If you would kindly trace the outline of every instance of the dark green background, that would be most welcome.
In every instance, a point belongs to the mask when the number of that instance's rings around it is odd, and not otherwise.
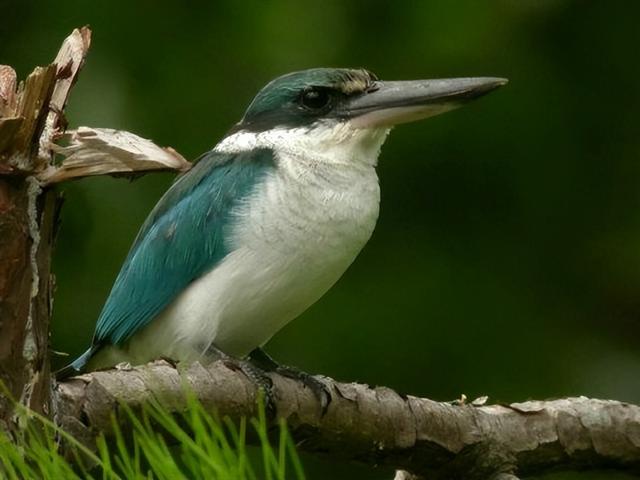
[[[240,116],[254,94],[271,78],[289,71],[318,66],[364,66],[386,80],[458,76],[508,76],[509,86],[463,109],[430,120],[396,128],[383,148],[379,169],[382,187],[381,220],[370,242],[345,276],[320,302],[276,336],[267,348],[280,361],[343,380],[385,385],[403,392],[445,400],[488,395],[493,402],[584,395],[640,402],[640,142],[638,135],[640,105],[639,2],[562,0],[436,1],[226,1],[0,1],[0,62],[15,66],[20,76],[53,58],[61,41],[73,27],[90,23],[94,31],[92,50],[68,105],[69,124],[126,129],[175,148],[190,159],[212,147]],[[63,186],[66,197],[55,260],[57,279],[52,348],[76,355],[89,344],[95,319],[141,222],[174,177],[156,173],[133,183],[106,178],[84,180]],[[391,478],[388,473],[306,459],[310,478]]]

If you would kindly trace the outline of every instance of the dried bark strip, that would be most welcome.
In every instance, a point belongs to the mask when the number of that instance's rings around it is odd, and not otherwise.
[[[536,401],[507,405],[457,405],[401,395],[385,387],[371,388],[365,385],[339,383],[327,378],[322,378],[332,393],[333,400],[325,416],[320,416],[320,405],[308,389],[293,380],[273,374],[278,415],[285,418],[301,450],[326,454],[335,459],[354,460],[373,465],[384,465],[404,470],[431,479],[468,480],[530,475],[553,469],[611,468],[640,473],[640,407],[615,401],[590,399],[584,397],[547,401]],[[97,432],[111,432],[111,413],[119,414],[119,401],[135,408],[152,399],[157,399],[177,413],[185,408],[183,384],[188,385],[204,405],[222,414],[236,417],[255,415],[256,388],[244,375],[219,362],[204,367],[196,363],[181,373],[167,362],[159,361],[143,367],[126,370],[113,370],[83,375],[59,384],[56,395],[58,423],[90,446]],[[118,421],[127,421],[124,415]]]
[[[65,146],[51,145],[55,152],[66,157],[60,165],[50,167],[38,175],[38,179],[44,184],[52,184],[76,178],[99,175],[128,175],[154,171],[170,170],[183,172],[191,168],[191,163],[171,148],[163,148],[159,147],[149,140],[128,132],[102,128],[80,127],[75,130],[67,133],[64,138],[69,140],[69,145]]]

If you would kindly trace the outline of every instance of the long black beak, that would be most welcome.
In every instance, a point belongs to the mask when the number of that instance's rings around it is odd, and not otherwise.
[[[357,128],[390,127],[397,124],[409,122],[433,116],[458,107],[469,101],[480,97],[507,83],[508,79],[491,77],[480,77],[476,78],[463,78],[408,81],[376,81],[370,90],[349,100],[341,112],[341,116],[351,119],[351,123]]]

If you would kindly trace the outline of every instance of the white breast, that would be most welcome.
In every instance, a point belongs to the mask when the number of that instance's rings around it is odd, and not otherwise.
[[[296,317],[317,300],[338,280],[370,237],[378,217],[379,189],[374,168],[357,168],[337,175],[331,169],[316,166],[312,173],[297,158],[283,157],[280,161],[278,172],[265,183],[264,189],[245,206],[242,219],[234,231],[233,243],[238,247],[225,261],[223,268],[234,278],[216,303],[221,312],[213,340],[217,346],[227,352],[242,355],[263,344],[286,323]],[[210,273],[212,283],[218,284],[216,271]]]
[[[328,141],[320,136],[303,138],[290,130],[272,131],[259,134],[240,133],[227,139],[216,148],[223,151],[264,147],[275,148],[279,153],[276,168],[237,211],[236,219],[230,231],[232,250],[214,269],[193,283],[180,295],[145,329],[133,337],[128,346],[117,351],[118,361],[144,362],[159,356],[168,356],[177,360],[195,360],[212,344],[231,355],[242,356],[269,340],[273,334],[319,299],[342,275],[371,236],[378,216],[379,189],[375,166],[378,153],[387,131],[345,131],[346,142],[336,150],[336,141],[327,143],[327,148],[321,150],[319,143]]]

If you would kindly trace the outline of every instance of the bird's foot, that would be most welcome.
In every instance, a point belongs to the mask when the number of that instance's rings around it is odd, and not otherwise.
[[[277,411],[273,386],[273,382],[265,370],[249,361],[235,358],[228,355],[223,352],[211,344],[204,356],[212,361],[219,360],[223,362],[227,367],[235,371],[240,371],[261,391],[264,404],[265,412],[268,418],[275,418]]]
[[[265,371],[254,365],[250,362],[245,360],[236,360],[235,363],[239,368],[252,383],[257,386],[262,395],[262,400],[264,404],[265,411],[267,418],[273,419],[276,418],[277,410],[272,380]]]
[[[299,381],[309,388],[319,402],[321,407],[322,416],[326,413],[332,398],[328,389],[322,381],[315,377],[305,372],[295,368],[278,364],[274,359],[267,354],[262,349],[258,348],[251,352],[249,356],[250,361],[264,371],[277,373],[283,376]]]
[[[314,376],[298,369],[286,366],[281,366],[276,369],[276,373],[289,378],[302,382],[306,387],[310,389],[316,398],[320,403],[322,415],[326,414],[327,411],[332,399],[331,395],[325,384]]]

